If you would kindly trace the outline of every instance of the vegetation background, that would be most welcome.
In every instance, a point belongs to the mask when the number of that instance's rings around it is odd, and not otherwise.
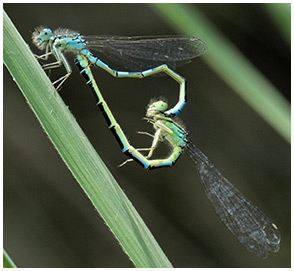
[[[290,146],[207,65],[204,56],[177,70],[188,80],[188,104],[181,116],[187,127],[191,138],[208,156],[223,174],[245,195],[270,217],[279,227],[282,236],[281,251],[266,260],[262,260],[247,251],[225,228],[211,207],[202,189],[195,167],[185,154],[174,167],[147,172],[136,164],[129,164],[121,168],[116,168],[125,158],[108,129],[95,104],[92,95],[74,66],[73,59],[69,57],[73,70],[73,74],[59,93],[114,176],[142,217],[171,262],[176,267],[290,267]],[[8,72],[4,70],[4,247],[18,267],[133,267],[130,262],[83,192],[74,180],[43,131]],[[34,53],[41,54],[32,44],[31,35],[36,26],[44,25],[53,29],[64,27],[79,31],[85,35],[158,35],[181,34],[168,27],[149,5],[143,4],[4,4],[5,10]],[[189,4],[190,8],[202,12],[284,96],[290,103],[290,45],[274,22],[266,4]],[[150,145],[150,139],[137,135],[136,131],[152,131],[151,126],[141,120],[151,97],[166,96],[172,105],[177,101],[178,87],[169,77],[155,77],[142,80],[116,79],[97,69],[94,73],[102,93],[120,124],[134,146],[142,147]],[[64,74],[64,69],[53,70],[49,75],[53,80]],[[159,154],[163,156],[166,151],[163,147]]]

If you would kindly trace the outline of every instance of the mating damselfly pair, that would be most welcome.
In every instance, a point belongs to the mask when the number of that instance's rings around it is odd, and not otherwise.
[[[176,36],[160,37],[127,37],[105,36],[83,36],[74,31],[60,28],[53,32],[50,28],[38,27],[32,35],[33,43],[41,50],[45,50],[45,53],[37,58],[47,60],[49,55],[53,55],[57,61],[43,65],[44,70],[65,66],[66,74],[54,82],[58,90],[70,75],[72,70],[64,54],[68,51],[75,54],[75,63],[93,92],[98,106],[106,120],[109,128],[116,138],[122,150],[130,158],[123,164],[134,160],[146,169],[151,169],[174,165],[185,149],[196,166],[204,189],[209,200],[222,221],[237,239],[249,250],[262,258],[266,258],[270,253],[279,251],[280,235],[277,227],[268,217],[249,201],[226,179],[222,175],[201,151],[191,141],[186,130],[178,117],[186,104],[186,80],[172,69],[189,62],[194,58],[204,54],[206,50],[206,46],[201,40],[191,37]],[[136,148],[131,145],[109,108],[100,91],[90,68],[92,66],[101,68],[116,77],[142,78],[160,73],[165,73],[180,84],[179,100],[175,106],[169,109],[166,101],[161,99],[152,100],[147,108],[146,120],[155,127],[155,133],[140,132],[153,138],[151,147],[145,148]],[[154,151],[161,141],[167,141],[173,150],[166,159],[151,159]],[[97,57],[93,55],[90,49],[96,50],[115,62],[119,63],[127,69],[136,71],[118,71],[111,68]],[[148,151],[148,155],[143,155],[143,151]]]

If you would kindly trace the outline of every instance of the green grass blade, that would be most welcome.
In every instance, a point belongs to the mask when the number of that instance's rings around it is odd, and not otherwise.
[[[289,3],[266,3],[264,6],[267,11],[272,18],[273,21],[277,26],[280,30],[281,33],[286,41],[288,42],[289,46],[291,46],[291,4]]]
[[[9,71],[47,134],[67,166],[119,242],[125,252],[136,267],[173,267],[131,203],[121,189],[98,155],[58,94],[54,89],[48,78],[15,28],[4,11],[3,20],[4,62]]]
[[[208,52],[202,57],[219,76],[234,90],[282,136],[286,141],[291,142],[291,125],[290,106],[288,102],[270,82],[243,56],[237,48],[220,33],[212,22],[203,14],[197,9],[191,5],[185,4],[149,4],[153,9],[166,23],[177,31],[187,35],[199,37],[208,45]]]
[[[3,250],[3,268],[15,268],[17,267],[9,256],[5,250]]]

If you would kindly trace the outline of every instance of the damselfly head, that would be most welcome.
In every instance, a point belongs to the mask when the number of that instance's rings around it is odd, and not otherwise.
[[[52,36],[52,30],[48,28],[41,26],[40,26],[36,28],[32,35],[32,40],[35,45],[41,50],[45,49],[46,46],[48,42]]]
[[[156,100],[152,99],[147,107],[147,112],[146,116],[149,117],[156,116],[154,115],[162,113],[167,110],[168,106],[168,104],[163,97],[162,99],[158,100]]]

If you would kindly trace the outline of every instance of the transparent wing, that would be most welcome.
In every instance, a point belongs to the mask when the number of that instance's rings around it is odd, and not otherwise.
[[[237,239],[250,251],[262,258],[267,258],[270,252],[279,252],[280,234],[276,225],[272,223],[270,219],[261,211],[249,201],[225,178],[221,174],[202,152],[190,141],[186,151],[190,157],[195,163],[201,178],[201,181],[207,196],[221,220]]]
[[[110,36],[85,36],[88,48],[95,50],[103,54],[111,60],[129,70],[141,71],[158,66],[162,64],[167,64],[172,70],[191,61],[191,59],[195,58],[205,53],[206,49],[205,43],[198,39],[193,37],[177,36],[152,36],[132,37]]]

